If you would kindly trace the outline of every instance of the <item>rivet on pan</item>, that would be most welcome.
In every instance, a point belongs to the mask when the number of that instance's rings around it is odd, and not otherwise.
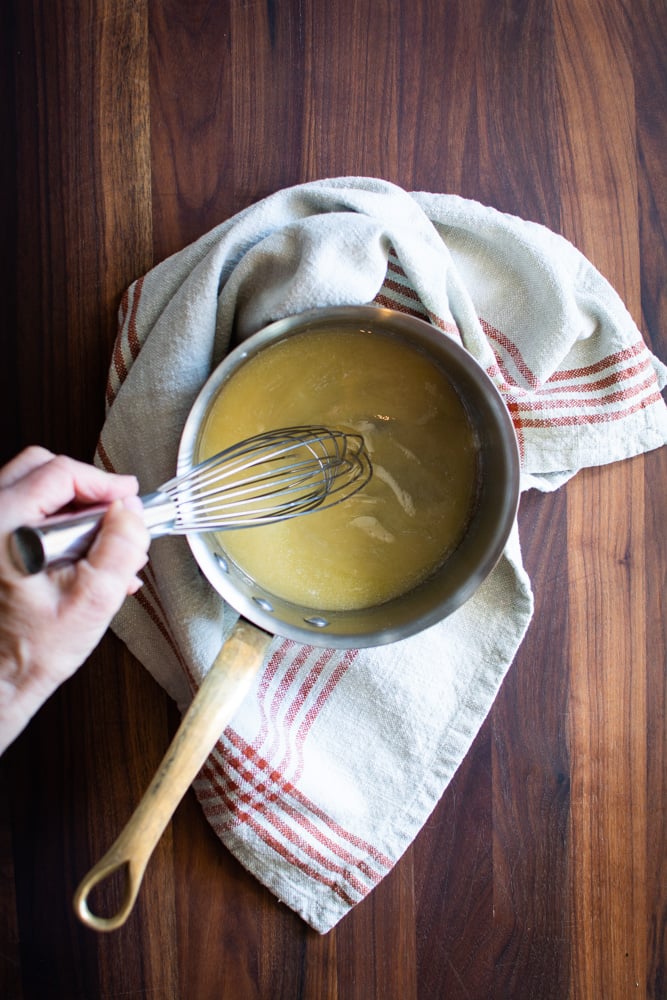
[[[253,597],[254,602],[263,610],[270,612],[274,611],[273,607],[268,600],[261,598]]]
[[[220,567],[225,573],[229,573],[229,566],[227,561],[223,555],[219,553],[215,553],[215,558],[217,562]]]
[[[329,626],[329,621],[321,617],[313,617],[304,619],[305,622],[314,626],[318,628],[325,628]]]

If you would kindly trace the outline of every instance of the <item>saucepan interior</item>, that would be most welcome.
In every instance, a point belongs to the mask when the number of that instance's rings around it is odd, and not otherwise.
[[[455,340],[420,319],[376,306],[323,308],[274,322],[241,344],[223,360],[204,385],[192,409],[182,433],[178,463],[179,473],[196,462],[202,427],[213,401],[238,370],[257,354],[282,339],[306,332],[327,329],[372,330],[400,337],[423,352],[447,374],[464,405],[478,442],[478,469],[476,498],[467,529],[454,551],[427,579],[398,597],[375,606],[351,611],[332,611],[325,608],[293,604],[268,591],[239,568],[224,550],[224,535],[194,534],[187,536],[194,557],[210,583],[229,604],[250,621],[268,631],[302,642],[333,648],[366,647],[390,643],[416,633],[440,621],[467,601],[495,566],[505,546],[515,518],[519,495],[519,459],[515,432],[505,404],[487,374]]]

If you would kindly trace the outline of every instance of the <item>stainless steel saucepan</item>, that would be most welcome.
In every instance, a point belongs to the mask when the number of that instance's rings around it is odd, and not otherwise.
[[[319,329],[366,330],[389,333],[420,349],[446,373],[461,397],[479,441],[479,493],[466,535],[446,562],[421,585],[387,603],[357,611],[333,612],[319,607],[298,607],[268,592],[238,569],[227,556],[219,535],[191,535],[188,540],[195,559],[215,589],[243,616],[265,630],[306,643],[337,648],[373,646],[393,642],[425,629],[451,613],[472,595],[500,558],[516,515],[519,493],[519,456],[514,428],[504,402],[487,374],[457,342],[422,320],[384,308],[365,306],[321,309],[277,321],[245,341],[225,358],[207,381],[193,407],[184,428],[179,455],[179,468],[188,468],[197,461],[197,448],[205,416],[218,393],[251,358],[284,338]]]
[[[519,455],[513,426],[504,402],[486,373],[458,343],[422,320],[390,310],[367,306],[321,309],[278,321],[247,339],[223,360],[202,388],[183,429],[178,458],[178,473],[196,465],[201,431],[211,404],[227,383],[253,356],[284,338],[319,329],[374,330],[400,338],[418,348],[443,369],[458,392],[477,435],[479,450],[478,490],[475,506],[463,539],[444,563],[424,582],[391,601],[357,611],[331,611],[326,608],[298,606],[281,599],[242,572],[226,554],[218,535],[187,536],[194,557],[213,587],[242,617],[205,679],[146,794],[116,842],[82,882],[75,896],[75,910],[82,921],[97,930],[110,931],[122,925],[131,912],[148,859],[175,809],[242,700],[264,658],[272,633],[319,646],[339,648],[365,647],[395,642],[433,625],[462,605],[476,590],[499,560],[515,519],[519,495]],[[125,874],[125,896],[117,913],[102,917],[92,912],[87,901],[94,887],[117,871]]]

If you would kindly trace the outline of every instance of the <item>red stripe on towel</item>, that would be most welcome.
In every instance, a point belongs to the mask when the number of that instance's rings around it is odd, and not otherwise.
[[[130,349],[132,360],[136,360],[141,348],[141,344],[138,338],[136,327],[136,318],[144,283],[144,275],[135,282],[132,309],[127,329],[128,344]]]
[[[656,391],[633,405],[622,410],[607,412],[599,412],[584,414],[574,414],[542,419],[522,418],[523,427],[544,429],[545,428],[575,426],[590,424],[601,424],[622,419],[663,400],[660,393]]]
[[[629,347],[613,354],[609,355],[590,365],[572,369],[559,369],[549,378],[548,382],[585,378],[598,373],[606,368],[620,364],[644,352],[649,353],[644,341],[639,341]]]
[[[280,773],[275,770],[267,760],[259,755],[236,731],[229,727],[225,732],[225,736],[234,747],[259,771],[263,772],[269,779],[275,783],[313,816],[319,820],[330,830],[343,840],[372,857],[380,865],[390,869],[392,864],[391,860],[370,843],[350,832],[343,827],[306,796],[291,782],[285,779]]]

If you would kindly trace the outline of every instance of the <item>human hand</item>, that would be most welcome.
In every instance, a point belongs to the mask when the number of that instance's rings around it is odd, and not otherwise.
[[[20,453],[0,471],[0,754],[10,744],[56,687],[73,674],[94,649],[126,596],[137,591],[140,584],[137,574],[146,562],[150,537],[141,517],[137,482],[134,476],[112,475],[88,465],[34,446]],[[71,502],[111,504],[87,556],[74,564],[31,576],[23,576],[11,562],[8,544],[11,531],[24,524],[35,524]]]

